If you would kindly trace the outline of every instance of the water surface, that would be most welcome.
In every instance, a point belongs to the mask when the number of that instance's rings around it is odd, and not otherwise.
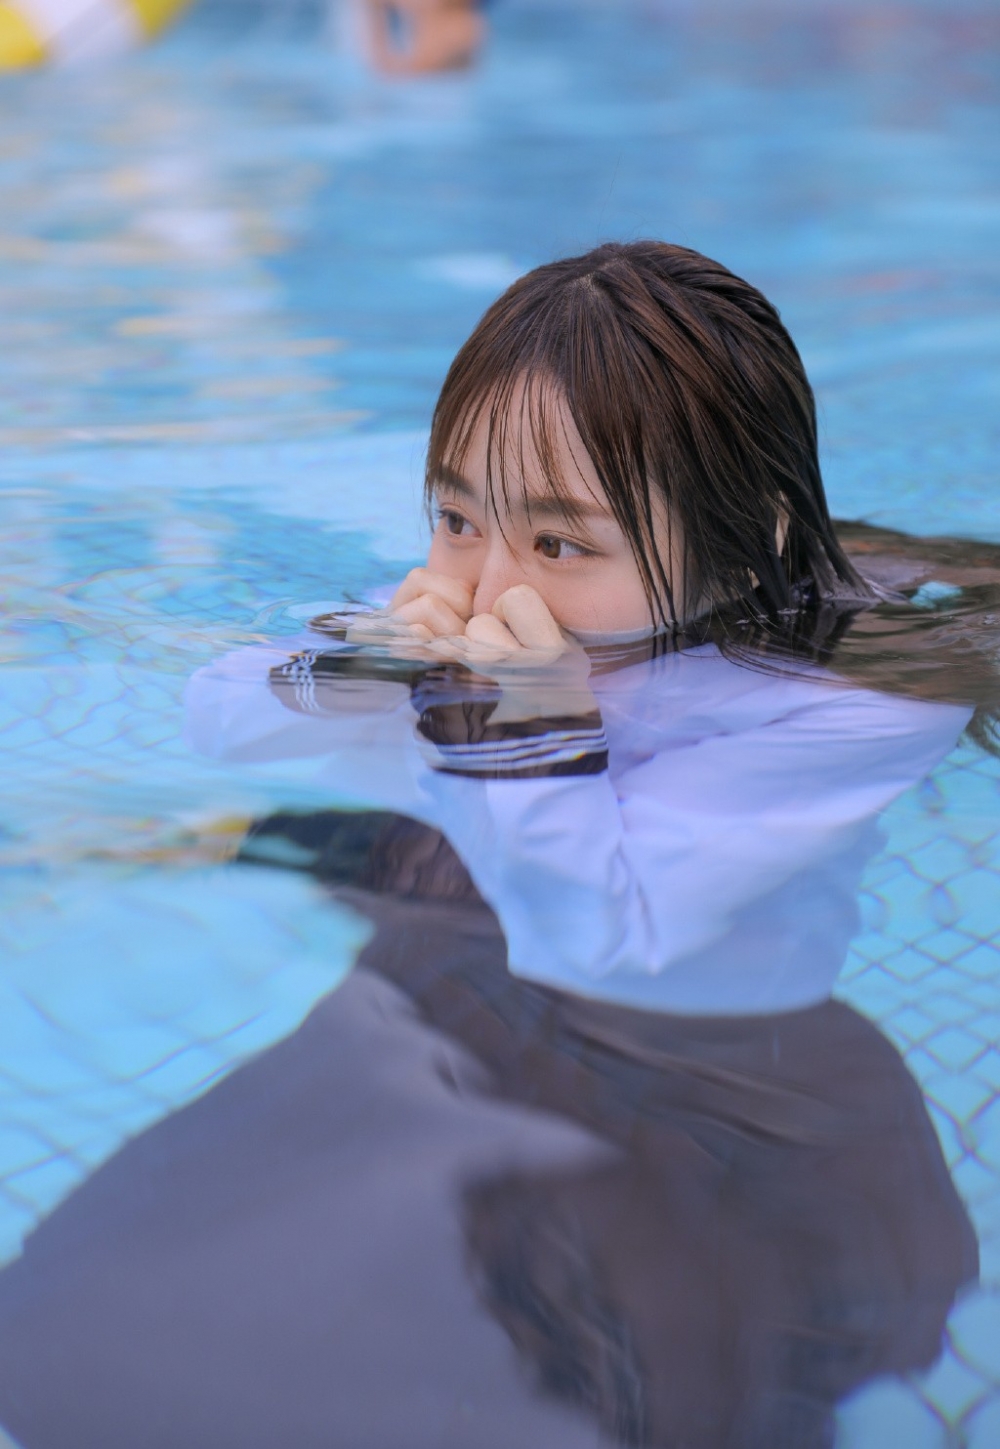
[[[306,5],[254,9],[207,2],[158,47],[102,72],[3,80],[0,405],[4,572],[3,994],[0,1228],[5,1256],[124,1142],[193,1100],[255,1053],[283,1041],[350,968],[372,927],[304,874],[231,864],[251,820],[342,804],[296,760],[266,769],[202,760],[180,742],[181,692],[190,673],[229,648],[296,631],[322,604],[389,584],[420,556],[419,477],[426,419],[450,356],[486,303],[526,266],[609,236],[662,235],[714,254],[773,296],[801,347],[821,401],[828,486],[836,515],[918,533],[997,539],[998,262],[998,18],[992,6],[948,6],[565,4],[498,5],[495,42],[481,73],[403,88],[384,87],[326,45],[327,19]],[[868,1388],[840,1411],[842,1445],[1000,1444],[996,1356],[1000,1057],[996,1056],[1000,822],[996,762],[965,743],[885,816],[886,843],[868,865],[859,892],[863,920],[836,993],[890,1039],[917,1080],[980,1243],[982,1288],[962,1298],[936,1368]]]

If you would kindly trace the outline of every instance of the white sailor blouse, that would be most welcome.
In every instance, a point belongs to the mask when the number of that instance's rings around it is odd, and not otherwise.
[[[970,717],[965,707],[914,700],[853,687],[811,666],[762,670],[733,663],[711,645],[604,667],[589,678],[589,693],[532,719],[500,706],[509,689],[459,666],[400,660],[313,634],[304,647],[243,649],[198,672],[187,689],[187,737],[201,753],[266,769],[277,760],[298,758],[330,789],[332,803],[396,810],[443,831],[503,926],[512,973],[566,991],[638,1008],[692,1014],[765,1013],[806,1007],[828,997],[859,926],[858,890],[864,868],[882,841],[876,819],[890,802],[928,773],[950,750]]]

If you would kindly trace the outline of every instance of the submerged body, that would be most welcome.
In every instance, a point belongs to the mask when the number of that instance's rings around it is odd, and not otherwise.
[[[815,671],[761,672],[726,661],[711,645],[593,673],[586,688],[550,686],[542,701],[539,683],[508,675],[503,685],[467,672],[411,664],[412,684],[350,679],[359,652],[336,645],[301,652],[294,661],[269,650],[246,650],[200,672],[189,687],[189,737],[196,747],[219,758],[263,762],[313,755],[318,775],[341,800],[412,816],[443,831],[502,924],[514,974],[592,997],[646,1009],[704,1014],[779,1011],[814,1004],[828,996],[857,927],[856,891],[865,862],[878,846],[877,815],[948,753],[969,717],[968,709],[859,690]]]

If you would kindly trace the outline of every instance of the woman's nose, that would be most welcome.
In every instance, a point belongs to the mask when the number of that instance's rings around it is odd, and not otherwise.
[[[517,556],[503,539],[490,544],[485,556],[482,570],[474,593],[473,614],[489,613],[497,599],[508,589],[519,583],[527,582],[524,570]]]

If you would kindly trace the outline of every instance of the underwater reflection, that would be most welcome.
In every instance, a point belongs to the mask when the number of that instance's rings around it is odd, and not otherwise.
[[[512,976],[499,923],[441,834],[402,816],[335,812],[262,821],[250,846],[282,838],[313,852],[313,868],[337,897],[369,917],[376,930],[346,984],[322,1001],[296,1033],[127,1146],[45,1222],[0,1279],[0,1416],[25,1449],[101,1444],[106,1449],[350,1444],[353,1449],[509,1449],[512,1443],[802,1449],[831,1444],[834,1405],[867,1378],[930,1365],[957,1290],[976,1276],[976,1237],[952,1185],[919,1092],[898,1054],[871,1024],[840,1002],[772,1015],[686,1018],[590,1001]]]

